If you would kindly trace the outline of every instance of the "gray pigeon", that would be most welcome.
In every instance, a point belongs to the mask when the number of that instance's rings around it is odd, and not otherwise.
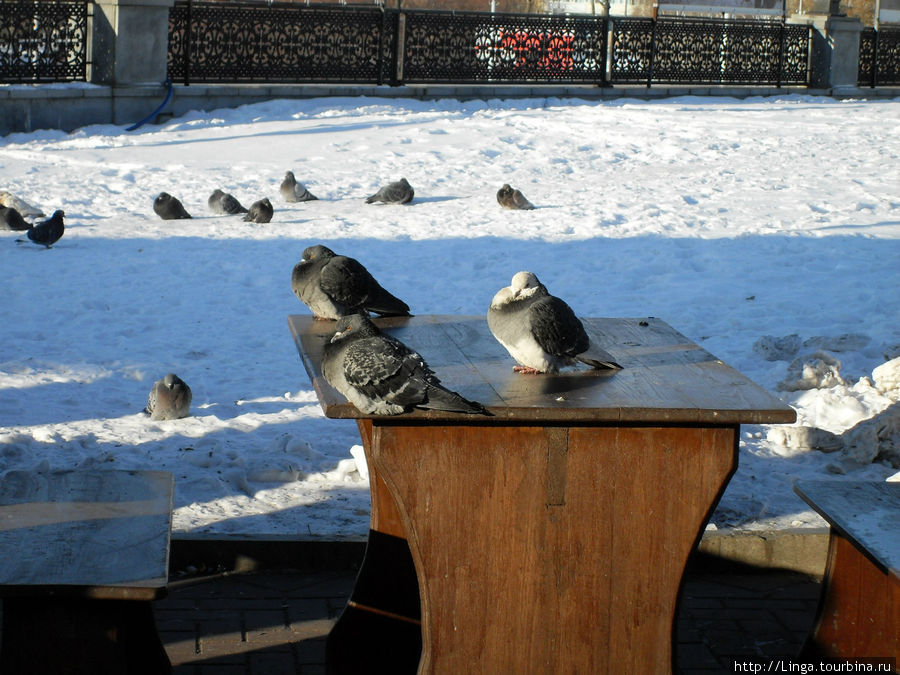
[[[56,210],[50,218],[42,222],[27,230],[26,235],[28,239],[35,243],[49,248],[59,240],[63,235],[65,230],[64,219],[65,213],[61,210]]]
[[[283,199],[287,202],[301,202],[317,200],[317,197],[310,193],[304,185],[296,181],[293,172],[287,171],[283,180],[280,186],[280,192]]]
[[[368,318],[361,314],[354,314],[338,319],[335,334],[323,348],[322,371],[327,381],[363,413],[370,414],[395,415],[416,408],[475,414],[487,414],[483,406],[445,388],[421,356],[396,339],[381,332]]]
[[[504,208],[512,210],[530,210],[535,208],[531,202],[526,198],[520,190],[512,188],[509,184],[504,184],[497,193],[497,202]]]
[[[251,206],[248,213],[244,216],[243,220],[258,223],[267,223],[271,221],[274,211],[273,207],[268,198],[262,198],[264,199],[254,202]]]
[[[154,211],[162,220],[191,219],[192,217],[185,209],[179,200],[166,192],[161,192],[154,201],[153,206]]]
[[[26,222],[18,210],[10,207],[0,206],[0,230],[10,230],[21,231],[30,229],[32,225]]]
[[[317,245],[305,248],[301,261],[296,264],[292,272],[292,289],[295,295],[312,310],[317,319],[336,319],[355,312],[372,312],[383,315],[409,315],[408,305],[384,289],[373,277],[362,264],[352,258],[336,254],[325,246]]]
[[[208,206],[213,213],[224,215],[233,215],[243,213],[247,213],[248,209],[241,205],[239,201],[232,195],[224,192],[220,189],[216,189],[208,199]]]
[[[0,205],[8,208],[12,208],[19,212],[21,216],[31,218],[44,217],[45,213],[36,207],[33,206],[24,200],[6,191],[0,191]]]
[[[597,369],[622,369],[608,353],[591,343],[582,323],[564,301],[549,294],[545,286],[530,272],[522,271],[513,276],[511,285],[502,289],[494,296],[487,314],[488,325],[493,335],[518,363],[513,370],[523,373],[557,373],[561,367],[574,365],[578,360]]]
[[[404,177],[398,181],[393,182],[381,188],[373,195],[366,199],[366,203],[381,202],[388,204],[401,204],[411,202],[414,196],[414,190]]]
[[[192,396],[191,388],[175,374],[169,373],[159,380],[155,382],[149,394],[147,406],[144,410],[152,420],[172,420],[187,417],[189,413]]]

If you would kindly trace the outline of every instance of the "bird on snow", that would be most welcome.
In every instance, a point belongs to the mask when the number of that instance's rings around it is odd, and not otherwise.
[[[283,180],[280,186],[280,192],[283,199],[287,202],[301,202],[317,200],[317,197],[310,193],[305,186],[297,181],[292,171],[287,171]]]
[[[185,209],[179,200],[166,192],[161,192],[154,201],[153,206],[154,211],[162,220],[191,219],[192,217]]]
[[[371,312],[383,315],[409,315],[408,305],[384,289],[360,262],[350,257],[338,255],[324,245],[316,245],[304,249],[301,260],[292,269],[292,290],[297,297],[310,308],[317,319],[336,319],[355,312]]]
[[[405,178],[401,178],[399,181],[393,182],[379,189],[377,192],[366,199],[366,203],[381,202],[388,204],[401,204],[411,202],[414,196],[414,191],[412,187]]]
[[[220,189],[216,189],[208,199],[208,206],[213,213],[225,215],[232,215],[242,213],[247,213],[248,209],[241,205],[239,201],[232,195],[224,192]]]
[[[28,239],[35,243],[49,248],[59,240],[63,235],[65,230],[64,219],[65,213],[61,210],[56,210],[50,218],[42,222],[27,230],[26,235]]]
[[[19,231],[31,229],[32,225],[26,222],[18,210],[10,207],[0,206],[0,230],[14,230]]]
[[[520,190],[512,188],[509,184],[505,184],[497,191],[497,201],[503,208],[513,210],[530,210],[535,208],[531,202],[526,198]]]
[[[487,414],[483,406],[445,388],[421,356],[398,340],[381,332],[368,317],[361,314],[352,314],[338,319],[335,334],[323,349],[322,369],[325,379],[363,413],[370,414],[395,415],[416,408],[475,414]]]
[[[0,205],[9,208],[14,208],[21,216],[31,218],[44,217],[45,213],[36,207],[32,206],[24,200],[7,191],[0,191]]]
[[[150,415],[151,420],[171,420],[183,418],[188,416],[192,397],[192,393],[190,387],[174,373],[168,373],[161,379],[155,382],[148,396],[148,402],[144,412]]]
[[[253,203],[250,208],[248,213],[243,218],[244,221],[259,223],[266,223],[270,222],[273,216],[274,210],[272,205],[268,198],[264,198]]]
[[[622,369],[608,353],[591,343],[582,323],[564,301],[552,295],[532,272],[522,271],[514,275],[510,286],[502,288],[494,297],[487,314],[489,328],[494,336],[518,363],[514,370],[521,373],[557,373],[561,367],[574,365],[578,360],[597,369]]]

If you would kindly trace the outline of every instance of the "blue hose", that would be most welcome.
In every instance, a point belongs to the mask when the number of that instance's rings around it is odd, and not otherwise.
[[[167,86],[167,92],[164,100],[152,113],[142,120],[127,128],[126,131],[134,131],[152,119],[162,111],[169,102],[172,96],[173,90],[171,79],[167,78],[164,84]]]

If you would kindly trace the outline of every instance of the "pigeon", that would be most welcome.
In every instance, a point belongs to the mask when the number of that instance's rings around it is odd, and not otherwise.
[[[237,199],[230,194],[226,193],[217,188],[208,199],[208,205],[213,213],[227,215],[232,215],[242,213],[247,213],[248,209],[241,205]]]
[[[192,393],[190,387],[174,373],[168,373],[161,379],[155,382],[149,394],[147,406],[144,410],[152,420],[171,420],[183,418],[188,416],[192,397]]]
[[[244,216],[243,220],[258,223],[266,223],[270,222],[273,216],[274,210],[271,203],[268,198],[264,198],[253,203],[250,208],[248,213]]]
[[[45,213],[39,209],[31,205],[22,199],[6,191],[0,191],[0,205],[9,208],[14,208],[17,212],[24,217],[34,218],[39,217],[44,217]]]
[[[154,211],[162,220],[191,219],[192,217],[184,208],[180,201],[176,198],[165,192],[161,192],[154,201],[153,206]]]
[[[31,224],[27,223],[17,209],[10,207],[0,206],[0,230],[14,230],[19,231],[31,229]]]
[[[414,195],[414,190],[404,177],[398,181],[393,182],[381,188],[373,195],[366,199],[366,203],[381,202],[388,204],[401,204],[411,202]]]
[[[294,267],[292,273],[292,290],[297,297],[310,308],[317,319],[336,319],[355,312],[372,312],[382,315],[409,316],[408,305],[384,289],[373,277],[362,264],[352,258],[336,254],[326,246],[317,245],[305,248],[301,260]]]
[[[283,199],[287,202],[301,202],[317,200],[317,197],[310,193],[303,184],[297,182],[293,172],[287,171],[283,180],[280,186],[280,192]]]
[[[531,202],[526,198],[520,190],[512,188],[509,184],[505,184],[497,191],[497,201],[503,208],[513,210],[530,210],[535,208]]]
[[[322,369],[325,379],[364,414],[396,415],[417,408],[474,414],[488,414],[482,404],[468,400],[444,387],[421,356],[398,340],[381,332],[368,317],[361,314],[353,314],[339,318],[335,334],[323,348]]]
[[[27,230],[26,234],[29,240],[35,243],[49,248],[59,240],[63,235],[65,230],[64,219],[65,213],[61,210],[56,210],[50,218],[42,222]]]
[[[582,323],[564,301],[552,295],[532,272],[522,271],[513,276],[511,285],[502,289],[494,296],[487,314],[488,325],[493,335],[518,363],[514,370],[521,373],[558,373],[560,368],[580,361],[598,369],[622,369],[607,352],[592,345]]]

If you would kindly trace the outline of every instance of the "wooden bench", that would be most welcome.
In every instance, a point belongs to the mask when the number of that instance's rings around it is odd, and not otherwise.
[[[0,672],[17,674],[154,675],[171,672],[171,666],[156,630],[150,601],[166,594],[174,477],[166,472],[122,471],[67,471],[36,473],[9,470],[0,483],[0,595],[3,599],[2,642],[0,646]]]
[[[893,658],[895,669],[900,663],[900,483],[831,480],[827,481],[800,481],[795,486],[795,492],[814,508],[831,526],[829,549],[821,601],[813,629],[804,648],[804,655],[838,659],[861,658]]]

